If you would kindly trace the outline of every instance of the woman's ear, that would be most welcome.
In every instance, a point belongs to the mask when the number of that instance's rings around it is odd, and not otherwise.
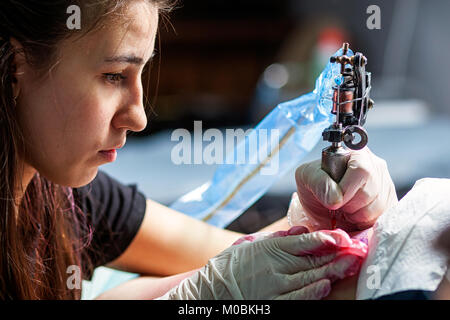
[[[13,49],[14,54],[14,58],[12,63],[13,81],[12,80],[13,95],[15,101],[19,95],[23,80],[23,75],[25,72],[26,60],[23,48],[19,41],[14,38],[10,38],[10,42]]]

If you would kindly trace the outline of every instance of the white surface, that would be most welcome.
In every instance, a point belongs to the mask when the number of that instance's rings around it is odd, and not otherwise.
[[[408,290],[416,290],[435,291],[445,274],[447,267],[447,257],[433,248],[433,242],[450,224],[450,179],[422,179],[417,182],[412,189],[398,204],[387,211],[380,217],[374,227],[374,232],[369,244],[369,254],[362,267],[358,281],[357,294],[357,299],[373,299],[382,296]],[[380,281],[377,288],[375,277],[379,277]]]

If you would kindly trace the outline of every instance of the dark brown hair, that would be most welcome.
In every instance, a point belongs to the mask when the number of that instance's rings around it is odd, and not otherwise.
[[[83,249],[89,242],[91,235],[83,214],[74,208],[71,188],[59,186],[37,173],[28,186],[20,203],[16,203],[17,193],[16,186],[21,186],[20,161],[26,152],[25,140],[15,116],[15,101],[13,95],[14,70],[13,64],[15,53],[9,39],[14,38],[21,44],[27,63],[44,76],[58,57],[58,46],[61,41],[72,36],[83,36],[100,26],[126,6],[131,0],[0,0],[0,7],[0,299],[80,299],[81,290],[69,289],[66,283],[69,276],[66,272],[68,266],[85,264],[86,257],[82,256]],[[67,8],[72,5],[76,5],[81,9],[83,28],[79,32],[67,29]],[[172,6],[170,1],[158,0],[144,0],[156,5],[160,12],[167,12]]]

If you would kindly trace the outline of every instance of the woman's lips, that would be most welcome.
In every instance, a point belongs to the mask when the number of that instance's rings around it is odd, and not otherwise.
[[[116,160],[117,154],[116,150],[114,149],[110,149],[112,150],[105,150],[98,152],[100,153],[102,157],[104,157],[107,162],[112,162]]]

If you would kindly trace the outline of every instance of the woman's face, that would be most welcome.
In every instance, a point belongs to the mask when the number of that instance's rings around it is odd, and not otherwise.
[[[153,52],[158,20],[158,9],[144,1],[132,1],[120,21],[106,26],[77,40],[68,39],[60,45],[60,58],[44,80],[40,80],[28,65],[18,66],[17,70],[20,92],[16,108],[20,126],[24,132],[27,148],[24,163],[52,181],[61,185],[77,187],[87,184],[96,176],[98,166],[113,160],[102,151],[120,148],[125,142],[127,130],[140,131],[145,128],[147,121],[143,106],[143,92],[141,76],[145,63],[150,59]]]

